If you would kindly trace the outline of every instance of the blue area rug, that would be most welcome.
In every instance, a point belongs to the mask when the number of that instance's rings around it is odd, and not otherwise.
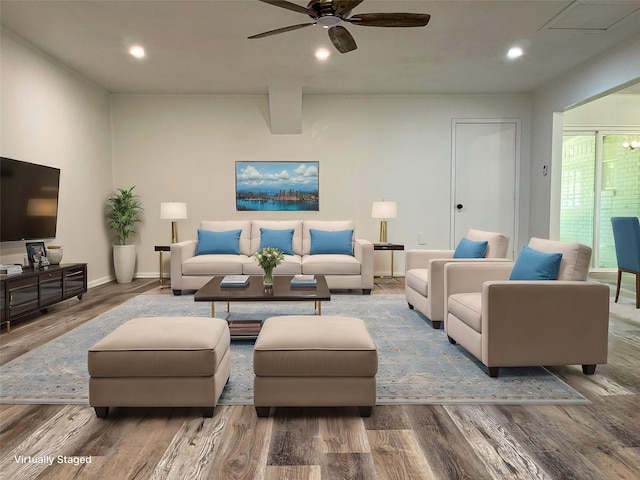
[[[334,294],[331,301],[322,303],[322,315],[342,315],[358,317],[365,321],[378,349],[379,367],[377,378],[378,404],[428,403],[555,404],[588,404],[588,400],[544,368],[502,368],[498,379],[487,376],[485,367],[458,345],[451,345],[442,329],[434,330],[418,312],[408,309],[403,295],[360,295]],[[61,336],[17,358],[0,368],[0,403],[42,403],[87,404],[88,398],[87,349],[126,321],[138,317],[167,316],[210,316],[210,303],[193,301],[193,295],[140,295]],[[252,405],[252,376],[253,341],[233,341],[231,346],[232,362],[231,377],[219,403],[228,404]],[[313,314],[313,303],[235,303],[231,304],[232,318],[254,316],[265,317],[282,314]],[[216,303],[216,317],[226,318],[226,303]]]

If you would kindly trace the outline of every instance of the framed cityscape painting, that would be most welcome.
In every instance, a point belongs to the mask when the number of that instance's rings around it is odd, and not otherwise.
[[[236,211],[319,211],[319,177],[318,162],[294,162],[260,161],[256,162],[236,161]]]

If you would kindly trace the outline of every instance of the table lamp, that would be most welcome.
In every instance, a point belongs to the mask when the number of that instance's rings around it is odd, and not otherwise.
[[[168,219],[172,221],[172,243],[177,243],[178,241],[177,220],[187,218],[187,204],[182,202],[161,202],[160,217],[162,219]]]
[[[387,223],[386,219],[391,218],[396,218],[397,214],[397,206],[396,202],[383,201],[379,202],[373,202],[371,218],[377,218],[381,219],[380,224],[380,243],[387,244]]]

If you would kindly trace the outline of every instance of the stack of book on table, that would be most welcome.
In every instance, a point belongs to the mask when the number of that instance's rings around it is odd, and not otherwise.
[[[247,285],[249,281],[249,275],[226,275],[222,280],[220,284],[221,287],[242,287]]]
[[[317,285],[317,281],[313,275],[306,275],[300,274],[298,275],[294,275],[291,281],[291,286],[296,287],[314,287]]]
[[[13,274],[22,273],[22,266],[18,264],[8,264],[6,265],[0,265],[0,274],[5,274],[9,275]]]

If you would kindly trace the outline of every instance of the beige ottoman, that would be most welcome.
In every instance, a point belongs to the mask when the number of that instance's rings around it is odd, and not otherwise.
[[[364,322],[357,318],[338,316],[281,316],[267,318],[256,340],[254,352],[254,403],[258,417],[268,416],[270,407],[287,406],[358,406],[362,416],[369,416],[376,401],[376,376],[378,365],[377,350]]]
[[[130,320],[116,329],[88,350],[89,389],[89,404],[94,407],[98,417],[105,418],[111,406],[130,407],[204,407],[204,416],[211,417],[215,407],[230,374],[230,336],[227,322],[222,319],[190,317],[149,317]]]

